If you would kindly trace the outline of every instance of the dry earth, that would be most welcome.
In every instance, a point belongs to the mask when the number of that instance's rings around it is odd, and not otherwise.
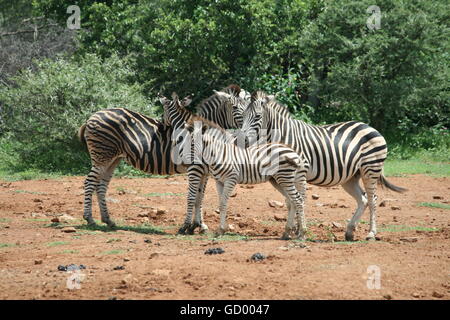
[[[187,184],[185,176],[141,179],[113,179],[108,194],[108,203],[112,217],[119,225],[118,230],[109,230],[100,224],[97,228],[87,228],[82,218],[83,177],[67,177],[56,180],[0,182],[0,299],[308,299],[450,299],[450,210],[419,206],[422,201],[449,204],[450,179],[415,175],[407,177],[390,177],[391,182],[409,189],[404,195],[380,189],[379,204],[384,199],[385,206],[378,207],[378,225],[380,241],[372,242],[363,241],[368,229],[368,212],[364,214],[354,242],[344,242],[344,228],[355,206],[353,200],[340,188],[320,188],[309,185],[306,209],[310,241],[304,242],[279,240],[285,224],[286,209],[269,207],[269,200],[282,201],[282,197],[268,184],[257,185],[252,188],[237,187],[237,194],[229,203],[229,222],[234,228],[233,233],[217,239],[210,235],[177,236],[176,232],[184,218]],[[205,221],[213,231],[218,225],[219,216],[215,211],[218,201],[214,184],[210,181],[205,198]],[[83,264],[87,269],[70,272],[58,271],[58,265]],[[225,250],[222,254],[206,255],[205,250],[219,247]],[[259,252],[268,258],[254,263],[249,257]],[[94,218],[99,219],[98,204],[94,201]],[[378,270],[380,288],[375,287]],[[154,208],[161,209],[159,215]]]

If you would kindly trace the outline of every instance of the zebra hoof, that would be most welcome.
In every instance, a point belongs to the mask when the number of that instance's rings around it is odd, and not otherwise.
[[[291,238],[289,234],[290,233],[287,233],[285,232],[280,239],[283,240],[290,240]]]
[[[209,230],[207,226],[206,225],[202,225],[204,226],[201,226],[199,233],[200,234],[207,234]]]
[[[354,237],[353,233],[350,233],[346,232],[345,236],[345,240],[348,241],[354,241]]]
[[[177,234],[181,235],[185,235],[187,233],[187,229],[190,227],[188,225],[184,225],[178,230]]]

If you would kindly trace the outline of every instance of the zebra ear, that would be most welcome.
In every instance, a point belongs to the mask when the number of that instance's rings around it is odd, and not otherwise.
[[[184,127],[188,132],[192,133],[194,129],[193,124],[191,123],[185,123]]]
[[[192,101],[192,95],[188,95],[190,96],[187,96],[184,98],[183,99],[181,102],[181,106],[184,108],[188,106]]]
[[[227,93],[220,91],[213,90],[214,93],[220,97],[229,98],[227,99],[231,98],[231,95]]]
[[[169,101],[169,99],[168,99],[160,93],[158,93],[158,96],[159,100],[164,107]]]
[[[271,101],[269,100],[274,100],[275,99],[275,95],[267,95],[266,98],[266,102]]]

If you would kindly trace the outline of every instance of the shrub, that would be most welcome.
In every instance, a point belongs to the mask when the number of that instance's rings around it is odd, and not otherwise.
[[[67,173],[85,172],[90,164],[87,153],[83,151],[76,135],[79,128],[92,113],[101,109],[113,107],[124,107],[151,115],[150,102],[142,95],[142,86],[138,84],[128,84],[129,78],[134,76],[134,72],[126,66],[126,62],[113,55],[104,61],[95,55],[89,54],[82,58],[48,60],[36,61],[37,71],[25,70],[13,79],[15,86],[0,86],[0,110],[2,149],[8,149],[9,159],[9,166],[15,166],[19,169],[34,168],[50,171],[63,171]]]

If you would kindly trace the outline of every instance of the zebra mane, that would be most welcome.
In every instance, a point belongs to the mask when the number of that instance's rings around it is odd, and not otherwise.
[[[273,99],[264,105],[265,110],[271,111],[284,118],[286,118],[293,119],[292,115],[289,111],[287,107],[279,102],[275,99]]]
[[[227,134],[229,133],[223,128],[213,121],[198,115],[192,115],[186,122],[187,125],[189,126],[193,126],[196,121],[200,121],[205,124],[210,128],[218,129],[220,131]]]
[[[240,86],[239,86],[235,84],[232,84],[220,90],[218,91],[220,91],[237,96],[239,96],[239,94],[241,90]],[[197,105],[196,109],[196,113],[199,113],[204,110],[205,106],[207,105],[213,100],[217,99],[217,96],[218,95],[214,94],[209,97],[201,101],[199,105]],[[224,108],[222,104],[222,109]]]

